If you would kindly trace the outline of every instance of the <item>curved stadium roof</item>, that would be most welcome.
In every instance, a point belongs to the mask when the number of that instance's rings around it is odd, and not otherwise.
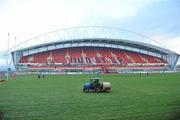
[[[9,49],[8,53],[11,52],[14,60],[16,58],[16,54],[27,55],[33,54],[50,50],[72,47],[103,47],[118,48],[127,50],[134,51],[155,56],[159,55],[158,56],[166,60],[172,66],[170,67],[174,69],[177,62],[179,58],[179,54],[176,53],[170,50],[163,46],[159,43],[145,36],[138,33],[132,32],[127,30],[110,27],[98,26],[85,26],[81,27],[75,27],[63,29],[58,30],[50,32],[37,36],[25,41],[14,47],[10,49]]]
[[[62,29],[46,33],[32,38],[21,43],[15,47],[11,48],[11,51],[21,51],[35,48],[43,46],[47,46],[51,44],[63,43],[68,42],[77,42],[88,41],[100,43],[106,43],[113,44],[113,43],[121,45],[139,48],[162,54],[168,54],[173,52],[167,49],[163,49],[166,48],[159,43],[145,36],[138,33],[132,32],[127,30],[110,27],[98,26],[83,26],[81,27],[75,27]]]

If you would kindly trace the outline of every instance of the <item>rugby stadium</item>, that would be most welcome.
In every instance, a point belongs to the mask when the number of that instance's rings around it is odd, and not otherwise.
[[[126,30],[109,27],[95,26],[85,26],[81,27],[76,27],[63,29],[47,33],[37,36],[22,43],[12,48],[11,49],[12,56],[14,65],[18,71],[35,71],[60,72],[84,72],[91,71],[105,73],[111,73],[135,71],[157,71],[173,70],[179,58],[179,54],[176,53],[168,49],[159,43],[143,35],[133,32]]]
[[[43,34],[30,39],[11,48],[7,52],[12,58],[9,62],[14,64],[15,70],[9,69],[1,72],[0,79],[0,120],[122,120],[179,120],[180,116],[180,86],[180,75],[175,67],[180,55],[172,51],[155,41],[143,35],[126,30],[109,27],[95,26],[87,26],[85,27],[76,27],[63,29]],[[98,85],[100,89],[98,90]]]

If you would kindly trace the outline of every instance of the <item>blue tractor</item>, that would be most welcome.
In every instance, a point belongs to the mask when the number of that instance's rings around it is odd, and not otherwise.
[[[89,80],[91,81],[89,83],[85,83],[83,88],[83,92],[86,93],[90,92],[88,91],[93,91],[98,92],[98,93],[102,91],[106,91],[111,89],[111,86],[109,82],[104,82],[100,83],[99,80],[101,79],[97,78],[93,78]]]

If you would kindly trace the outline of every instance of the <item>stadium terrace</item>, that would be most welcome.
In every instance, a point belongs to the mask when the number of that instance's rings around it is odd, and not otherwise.
[[[82,72],[92,71],[97,72],[109,73],[139,70],[173,70],[179,58],[179,54],[176,53],[166,48],[160,44],[143,35],[129,31],[110,27],[94,26],[85,26],[81,27],[76,27],[64,29],[59,30],[47,33],[41,35],[28,40],[10,49],[12,56],[14,65],[18,71],[25,71],[23,70],[32,71],[52,71],[65,72],[69,71]]]

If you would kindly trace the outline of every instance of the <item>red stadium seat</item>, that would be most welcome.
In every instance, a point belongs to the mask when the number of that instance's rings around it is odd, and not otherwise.
[[[82,66],[86,67],[91,66],[95,67],[96,66],[112,67],[123,66],[136,66],[134,67],[143,66],[158,66],[158,64],[164,65],[168,63],[164,60],[164,59],[152,56],[139,53],[135,52],[117,49],[107,48],[86,47],[79,48],[81,47],[77,48],[67,48],[49,51],[35,54],[22,57],[19,62],[22,63],[27,63],[36,64],[34,65],[40,64],[42,68],[42,66],[46,66],[46,67],[58,64],[58,65],[65,66],[77,66]]]

